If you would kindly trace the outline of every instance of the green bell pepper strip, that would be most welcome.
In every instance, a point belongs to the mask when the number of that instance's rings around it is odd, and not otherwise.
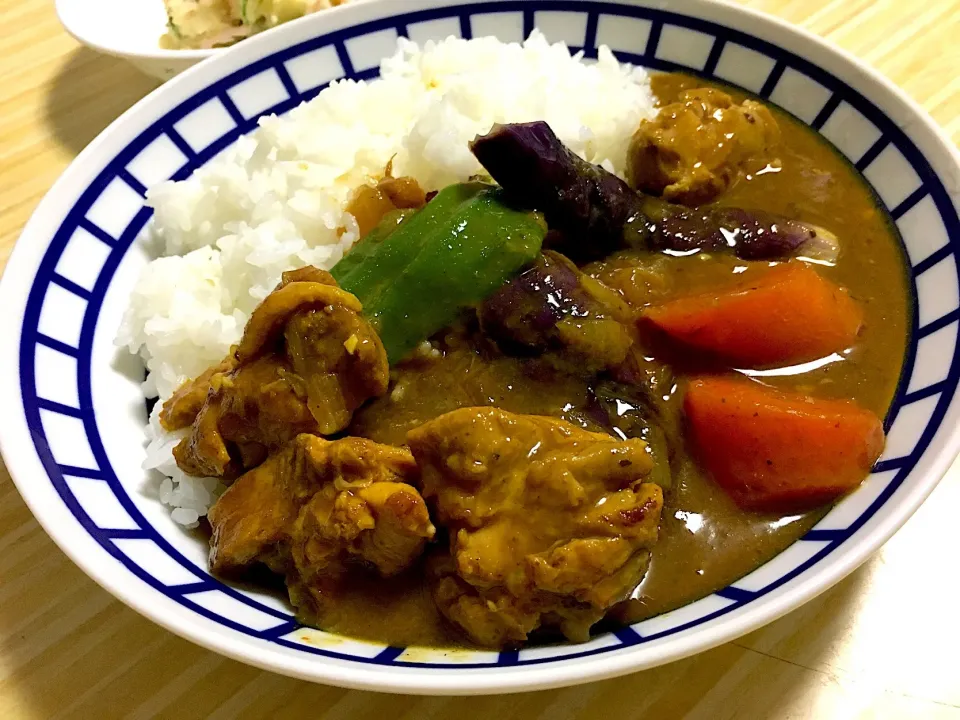
[[[456,319],[461,309],[481,302],[537,257],[546,232],[546,225],[539,215],[514,209],[505,203],[500,189],[481,183],[472,183],[447,187],[421,210],[382,236],[369,234],[334,267],[332,273],[342,288],[358,297],[364,307],[364,314],[376,329],[385,347],[391,365],[402,359],[421,342]],[[360,260],[341,268],[345,260],[360,249]]]
[[[372,298],[383,286],[392,282],[399,274],[418,254],[422,246],[432,234],[445,229],[462,204],[490,186],[476,183],[449,186],[441,191],[423,208],[405,221],[390,234],[389,242],[377,233],[378,227],[358,242],[331,271],[338,283],[363,301]],[[360,252],[362,260],[341,271],[341,266],[352,254]]]
[[[331,272],[341,286],[345,278],[377,251],[381,243],[405,221],[417,212],[411,209],[399,209],[387,213],[382,220],[348,251],[334,267]]]

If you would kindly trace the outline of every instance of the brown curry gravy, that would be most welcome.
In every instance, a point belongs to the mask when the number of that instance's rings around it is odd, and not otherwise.
[[[758,208],[821,225],[839,236],[843,248],[835,267],[817,267],[825,277],[849,289],[866,311],[860,342],[839,360],[810,371],[762,377],[770,384],[823,397],[851,398],[882,416],[886,412],[895,391],[906,346],[908,301],[901,248],[882,209],[851,166],[813,132],[781,111],[775,110],[783,134],[778,167],[761,168],[723,195],[721,204]],[[785,518],[742,512],[682,452],[664,508],[659,544],[654,549],[650,570],[630,601],[616,611],[619,620],[635,621],[669,610],[722,588],[782,551],[808,530],[827,509]],[[494,405],[511,411],[562,416],[585,397],[583,382],[532,381],[512,359],[481,360],[471,349],[453,349],[436,361],[398,368],[393,393],[360,411],[350,432],[384,442],[402,444],[407,430],[444,412],[468,405]],[[394,645],[467,646],[463,637],[446,625],[435,609],[419,565],[397,579],[363,578],[348,588],[326,630]],[[650,299],[657,300],[721,286],[763,270],[767,263],[748,263],[724,255],[661,258],[660,270],[671,279],[668,287]],[[662,104],[673,102],[682,90],[705,85],[704,81],[679,74],[660,74],[653,77],[653,89]],[[675,391],[669,404],[677,407],[680,393]]]

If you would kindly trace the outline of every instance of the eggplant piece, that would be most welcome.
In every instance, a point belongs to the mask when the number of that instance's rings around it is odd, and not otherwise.
[[[649,231],[645,223],[632,221],[644,216],[641,198],[621,179],[601,168],[583,160],[565,146],[544,121],[497,125],[487,135],[478,137],[471,143],[471,152],[514,202],[524,207],[538,209],[545,214],[549,227],[563,234],[559,249],[581,262],[602,257],[625,244],[626,236],[638,233],[640,237],[629,237],[627,244],[641,245]]]
[[[586,162],[563,145],[546,122],[496,124],[487,135],[477,137],[471,144],[471,151],[514,203],[543,212],[552,231],[551,238],[555,246],[580,263],[605,256],[617,248],[628,247],[658,251],[686,252],[728,250],[747,260],[778,260],[802,254],[826,262],[834,260],[839,249],[836,237],[820,228],[760,211],[714,207],[691,209],[638,194],[622,180],[602,168]]]
[[[580,286],[577,269],[560,259],[559,255],[548,252],[539,256],[533,265],[499,290],[484,302],[480,314],[481,324],[486,334],[497,342],[505,352],[515,355],[529,355],[540,354],[548,349],[547,333],[552,332],[565,315],[588,316],[590,312]]]
[[[675,253],[730,250],[743,260],[773,260],[802,255],[826,262],[835,262],[839,249],[838,239],[833,234],[810,224],[784,218],[765,211],[723,207],[685,208],[648,198],[643,206],[650,231],[648,241],[650,249]]]
[[[524,357],[543,357],[555,366],[579,374],[593,375],[604,370],[619,367],[626,359],[633,342],[630,332],[619,320],[630,313],[615,294],[582,274],[572,262],[558,253],[547,251],[540,256],[531,267],[503,286],[482,304],[479,314],[483,334],[494,340],[504,353]]]

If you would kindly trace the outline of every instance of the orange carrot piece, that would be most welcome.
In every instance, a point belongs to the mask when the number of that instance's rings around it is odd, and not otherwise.
[[[846,291],[830,283],[803,262],[790,262],[776,266],[754,281],[720,292],[707,293],[671,301],[645,310],[644,317],[677,341],[715,356],[737,367],[756,368],[803,363],[844,350],[853,344],[863,321],[862,310]]]
[[[692,381],[685,395],[684,410],[694,452],[701,464],[721,487],[743,508],[764,511],[793,511],[811,508],[832,500],[858,486],[881,454],[884,444],[884,433],[879,417],[849,401],[824,400],[780,391],[751,380],[716,377]]]

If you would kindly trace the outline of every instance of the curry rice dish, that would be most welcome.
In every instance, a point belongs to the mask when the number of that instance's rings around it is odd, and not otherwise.
[[[761,101],[679,74],[659,74],[651,79],[660,112],[639,122],[627,149],[625,180],[569,151],[545,121],[498,124],[469,144],[485,173],[469,182],[429,188],[387,166],[376,184],[359,186],[348,203],[361,237],[329,271],[308,265],[290,270],[248,318],[240,340],[219,363],[188,381],[162,403],[158,421],[167,432],[180,432],[173,454],[181,472],[226,485],[208,513],[211,571],[224,578],[262,582],[265,568],[283,584],[301,619],[324,630],[395,645],[504,648],[561,638],[582,642],[601,629],[650,617],[720,589],[787,547],[866,477],[885,444],[881,421],[897,385],[907,332],[907,297],[898,242],[887,219],[855,171],[807,127]]]

